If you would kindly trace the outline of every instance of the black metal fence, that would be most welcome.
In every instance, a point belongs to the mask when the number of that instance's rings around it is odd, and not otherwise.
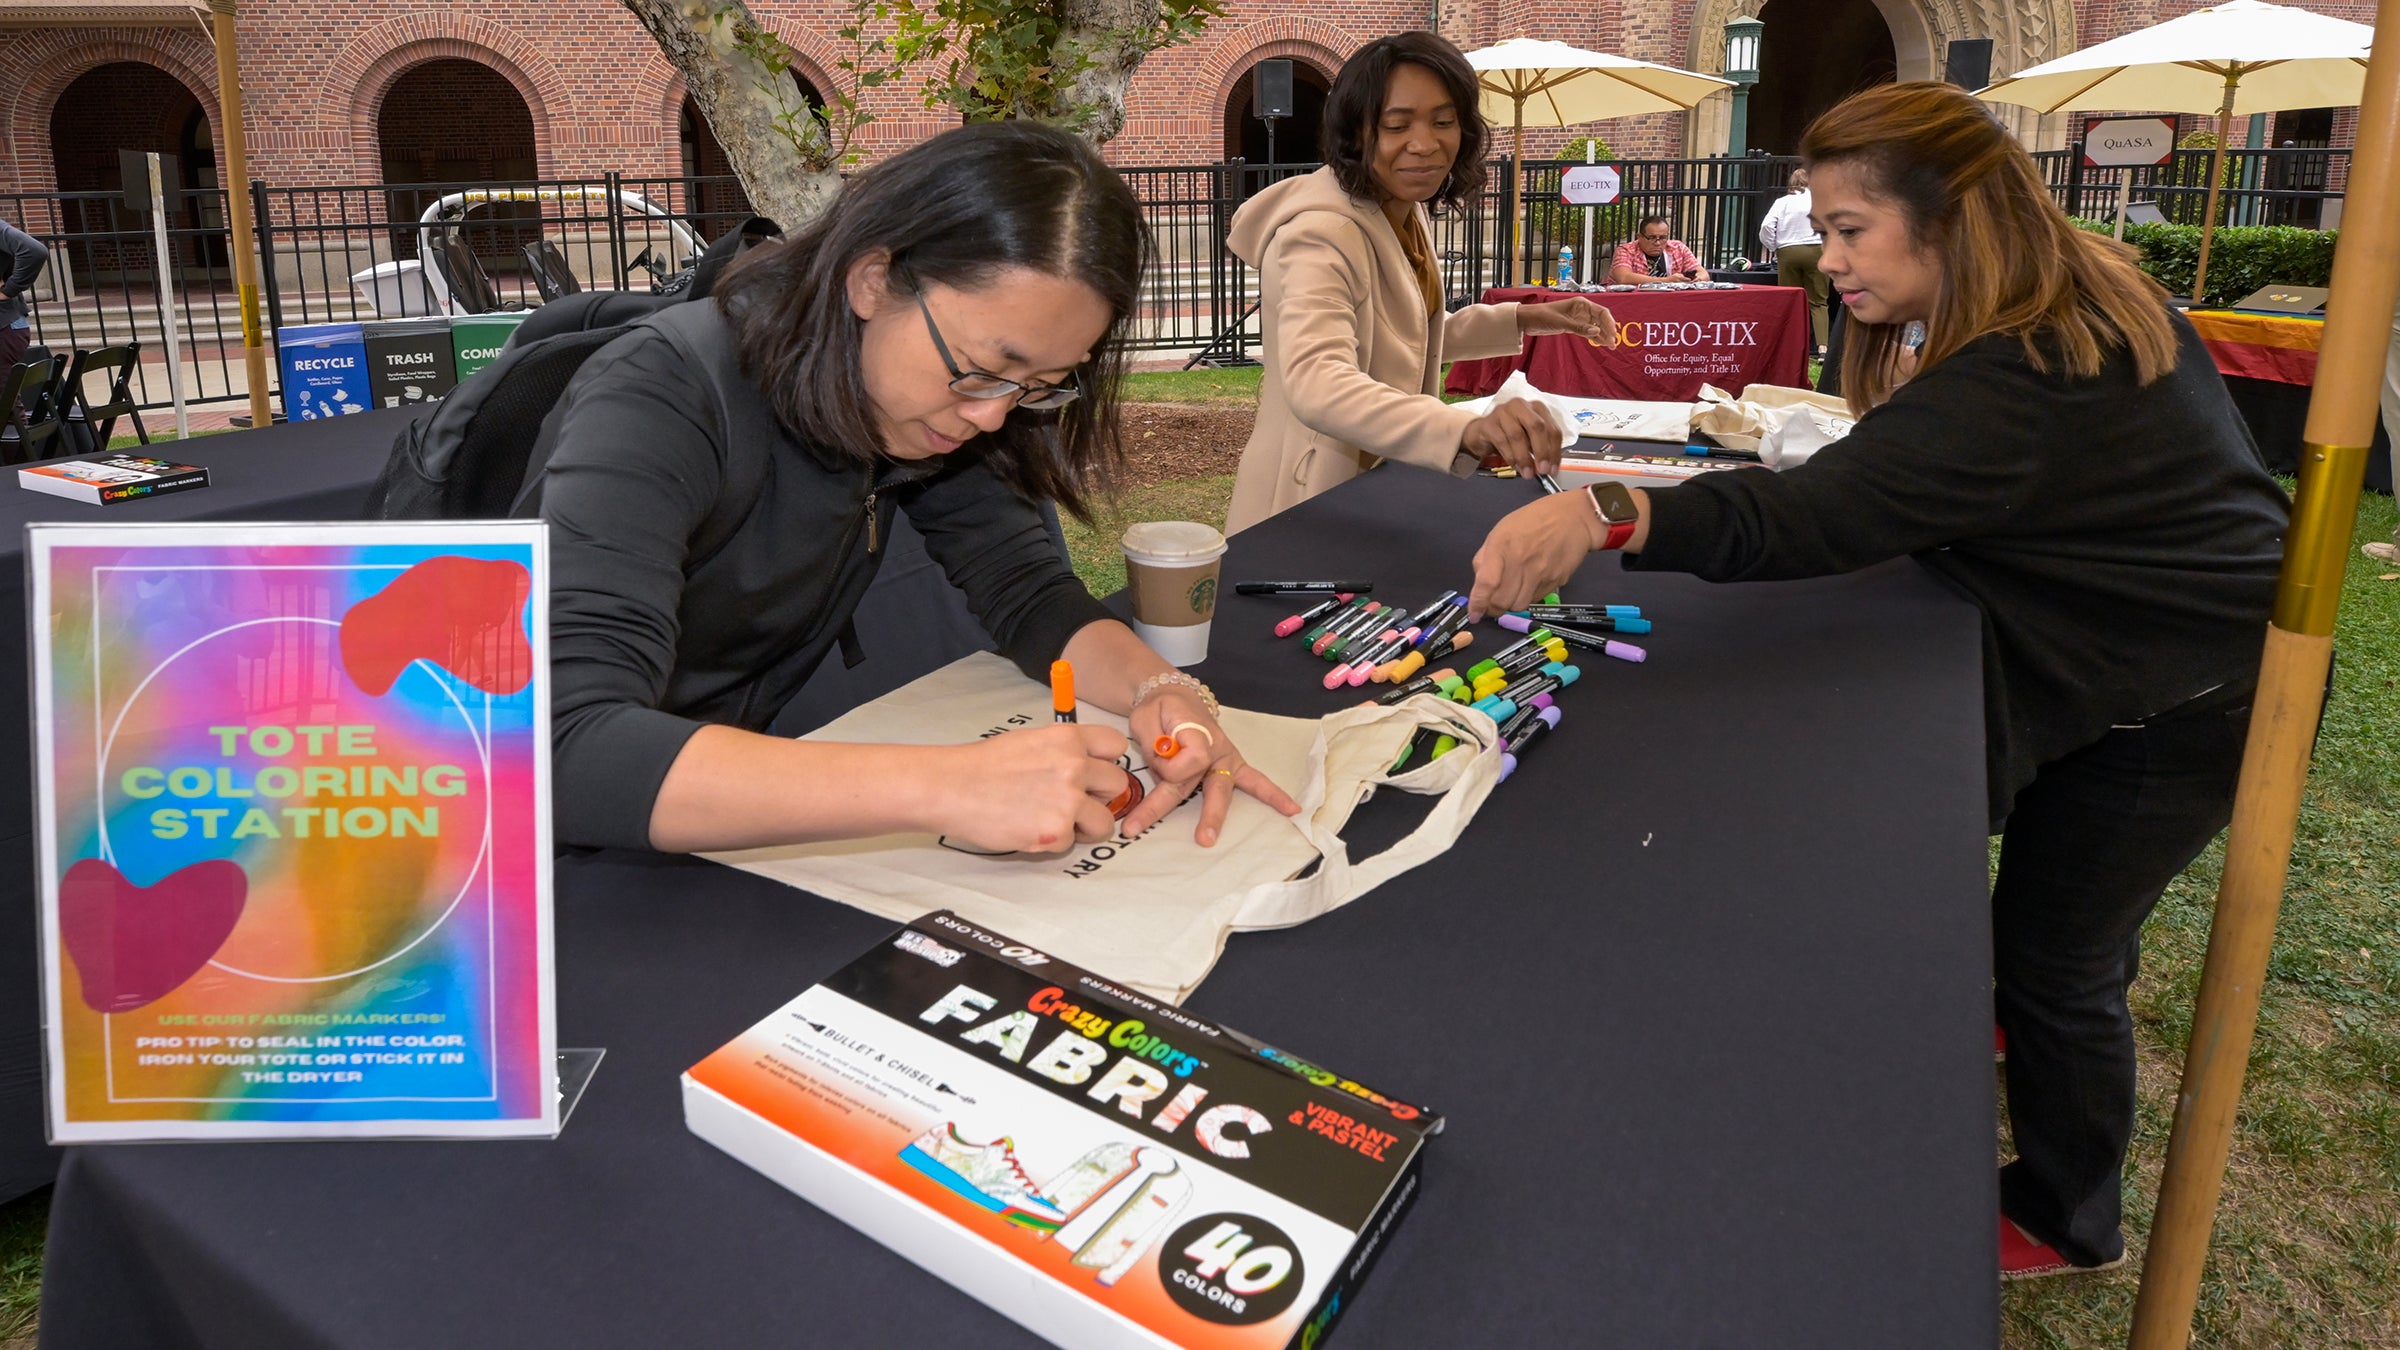
[[[487,303],[520,308],[540,303],[533,255],[545,250],[584,288],[643,289],[751,213],[737,181],[727,177],[640,179],[613,174],[581,180],[250,188],[268,328],[445,311],[448,287],[429,279],[467,266],[488,282]],[[246,399],[223,192],[195,192],[171,213],[163,278],[148,214],[130,210],[119,193],[0,193],[0,213],[50,245],[54,261],[35,292],[36,339],[56,352],[141,340],[144,359],[137,390],[146,408],[167,404],[161,312],[171,306],[182,334],[185,399],[200,404]],[[1561,175],[1576,161],[1491,161],[1482,193],[1433,219],[1444,290],[1453,304],[1471,301],[1489,287],[1551,278],[1562,248],[1574,249],[1578,276],[1597,283],[1640,217],[1657,214],[1712,268],[1759,255],[1756,228],[1797,161],[1764,156],[1619,162],[1620,198],[1607,206],[1567,206],[1560,196]],[[1226,246],[1234,211],[1264,187],[1317,166],[1235,162],[1122,169],[1152,228],[1158,254],[1129,344],[1140,351],[1234,361],[1250,357],[1258,347],[1258,276]],[[2346,182],[2347,150],[2229,150],[2221,222],[2318,226]],[[2207,185],[2207,151],[2179,151],[2170,164],[2133,173],[2132,201],[2155,201],[2168,220],[2198,222]],[[2105,219],[2115,207],[2120,171],[2085,169],[2072,149],[2035,156],[2052,191],[2070,213]]]
[[[2330,226],[2325,205],[2339,199],[2346,186],[2350,150],[2319,147],[2230,149],[2225,152],[2216,222],[2219,226],[2282,225],[2314,229]],[[2213,150],[2179,148],[2166,164],[2128,169],[2086,167],[2077,148],[2034,155],[2052,192],[2069,214],[2092,219],[2111,219],[2128,182],[2127,206],[2149,203],[2170,223],[2198,225],[2204,218]]]

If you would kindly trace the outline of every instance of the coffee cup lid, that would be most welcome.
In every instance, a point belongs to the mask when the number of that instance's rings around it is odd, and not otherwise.
[[[1193,564],[1212,560],[1223,555],[1227,546],[1223,535],[1216,529],[1203,523],[1184,521],[1153,521],[1137,523],[1127,528],[1121,542],[1121,551],[1161,565]]]

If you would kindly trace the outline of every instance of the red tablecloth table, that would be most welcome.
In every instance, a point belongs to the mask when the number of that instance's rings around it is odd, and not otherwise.
[[[1614,349],[1596,348],[1580,337],[1550,336],[1528,339],[1517,357],[1455,362],[1444,385],[1450,394],[1479,396],[1496,390],[1512,372],[1522,369],[1534,385],[1547,392],[1571,396],[1656,401],[1690,401],[1705,382],[1737,394],[1751,383],[1804,387],[1811,335],[1804,289],[1794,287],[1747,286],[1726,290],[1592,293],[1589,297],[1608,308],[1619,324],[1623,344]],[[1547,288],[1488,289],[1484,302],[1549,302],[1565,296]]]

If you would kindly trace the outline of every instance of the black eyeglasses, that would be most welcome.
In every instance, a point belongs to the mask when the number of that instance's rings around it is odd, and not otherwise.
[[[1082,391],[1071,381],[1055,385],[1033,384],[1012,380],[980,370],[960,370],[925,303],[920,291],[914,296],[935,347],[951,376],[948,388],[964,397],[985,400],[1015,396],[1019,407],[1031,410],[1053,410],[1064,407],[1080,397]]]

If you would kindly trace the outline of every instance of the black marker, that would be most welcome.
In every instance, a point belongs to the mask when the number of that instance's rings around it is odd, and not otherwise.
[[[1373,591],[1374,583],[1370,581],[1294,581],[1242,581],[1235,584],[1235,593],[1243,595],[1302,594],[1329,594],[1338,593],[1367,594]]]

